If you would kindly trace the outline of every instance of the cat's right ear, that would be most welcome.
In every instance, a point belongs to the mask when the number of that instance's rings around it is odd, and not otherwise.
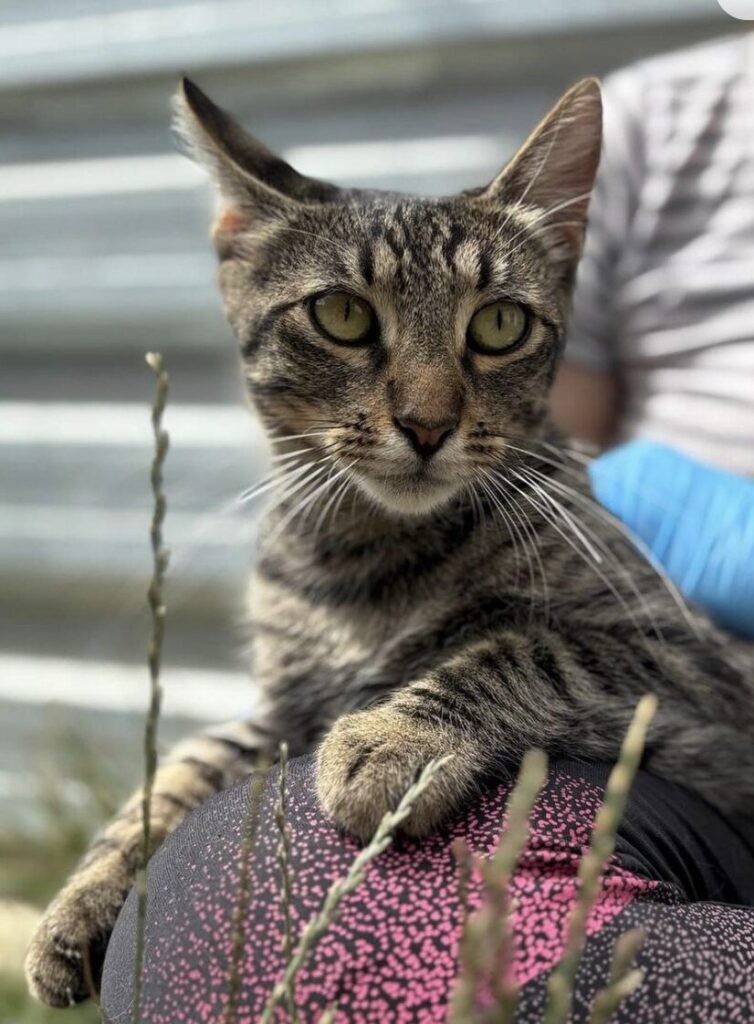
[[[213,236],[219,249],[225,248],[234,238],[264,221],[290,218],[302,204],[327,202],[337,199],[338,189],[334,186],[303,176],[243,129],[230,115],[215,104],[189,79],[183,77],[174,98],[174,128],[188,150],[190,156],[207,169],[220,195],[220,206],[213,230]]]
[[[590,197],[600,158],[602,131],[602,109],[600,84],[596,79],[588,78],[571,87],[537,127],[501,173],[485,188],[474,193],[476,201],[503,208],[518,207],[528,220],[527,229],[546,243],[551,259],[560,266],[565,279],[572,279],[582,247]]]

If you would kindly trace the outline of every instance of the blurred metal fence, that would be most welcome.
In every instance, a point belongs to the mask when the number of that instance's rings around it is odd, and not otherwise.
[[[279,0],[275,5],[233,0],[66,0],[7,0],[0,8],[0,480],[0,799],[18,796],[33,763],[43,707],[48,706],[116,740],[145,696],[143,591],[149,565],[147,543],[149,430],[145,403],[152,385],[141,355],[150,348],[164,351],[173,379],[168,425],[174,433],[167,480],[170,508],[166,530],[172,551],[166,685],[176,690],[167,707],[175,721],[244,711],[235,621],[254,538],[254,511],[240,509],[234,498],[262,472],[264,453],[258,431],[242,408],[233,350],[212,284],[213,262],[205,237],[210,199],[200,173],[174,151],[168,129],[169,99],[179,72],[187,72],[304,172],[351,183],[438,194],[484,181],[493,174],[564,86],[582,74],[599,74],[628,61],[731,29],[713,0],[533,0],[529,4],[483,0]]]

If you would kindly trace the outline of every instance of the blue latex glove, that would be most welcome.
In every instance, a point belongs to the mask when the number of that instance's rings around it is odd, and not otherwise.
[[[737,633],[754,638],[754,481],[705,465],[664,445],[641,440],[626,444],[594,460],[589,469],[594,494],[603,505],[626,524],[650,550],[684,595],[706,609],[720,624]]]

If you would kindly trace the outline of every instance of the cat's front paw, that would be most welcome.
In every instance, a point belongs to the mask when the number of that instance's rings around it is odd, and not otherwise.
[[[128,890],[128,885],[124,878],[124,866],[119,854],[105,858],[72,879],[45,912],[31,940],[25,963],[27,983],[33,995],[48,1006],[62,1007],[83,1001],[98,991],[107,942]]]
[[[372,836],[385,813],[395,810],[404,794],[430,760],[453,754],[452,760],[442,767],[429,786],[418,798],[409,816],[400,828],[408,834],[419,836],[429,833],[460,808],[472,789],[477,767],[474,751],[469,741],[460,741],[457,735],[441,728],[419,723],[388,707],[347,714],[336,722],[320,747],[317,760],[317,789],[321,805],[346,831],[365,842]]]

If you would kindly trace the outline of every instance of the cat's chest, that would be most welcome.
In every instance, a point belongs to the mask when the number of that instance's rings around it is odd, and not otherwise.
[[[297,675],[329,680],[336,689],[347,679],[400,675],[401,665],[392,665],[396,651],[413,651],[412,662],[422,653],[431,660],[433,643],[427,643],[427,635],[441,619],[452,618],[458,597],[453,588],[442,586],[425,590],[408,588],[373,601],[326,601],[320,593],[316,597],[261,580],[253,586],[250,610],[254,635],[255,674],[271,682]]]
[[[359,679],[379,687],[399,684],[434,667],[475,621],[475,607],[491,595],[503,595],[510,585],[507,547],[500,548],[498,533],[476,530],[461,547],[439,545],[429,551],[412,551],[410,546],[390,546],[379,555],[362,560],[268,559],[259,569],[250,589],[251,617],[255,627],[255,674],[271,681],[316,676],[326,688],[342,688],[348,680]]]

